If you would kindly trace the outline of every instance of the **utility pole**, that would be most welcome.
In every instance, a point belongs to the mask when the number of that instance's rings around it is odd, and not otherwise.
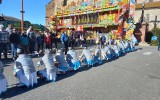
[[[21,14],[21,19],[22,17],[21,22],[21,32],[23,32],[24,28],[24,12],[25,14],[24,7],[24,0],[21,0],[21,12],[20,10]]]
[[[141,24],[144,20],[144,14],[145,4],[145,0],[143,2],[142,8],[141,21],[140,20]]]

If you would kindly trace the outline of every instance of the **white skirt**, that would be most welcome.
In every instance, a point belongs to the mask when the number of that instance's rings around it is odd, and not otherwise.
[[[42,74],[43,78],[44,76],[47,80],[48,81],[56,81],[57,76],[57,72],[56,71],[52,73],[47,73],[47,71],[45,69],[43,70],[38,71]]]
[[[7,91],[7,86],[8,84],[6,79],[1,79],[0,82],[0,94]]]
[[[23,84],[28,87],[31,86],[33,87],[33,85],[38,83],[37,80],[37,73],[35,72],[32,73],[27,75],[21,75],[19,78],[20,83]]]

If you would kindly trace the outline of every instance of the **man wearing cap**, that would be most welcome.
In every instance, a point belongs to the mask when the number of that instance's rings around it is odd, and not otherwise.
[[[7,90],[7,86],[8,84],[6,79],[3,73],[3,69],[4,71],[3,67],[4,67],[1,61],[0,62],[0,96],[1,94],[1,93],[5,92]]]
[[[80,57],[80,61],[81,60],[83,56],[85,58],[84,61],[88,66],[88,68],[91,64],[93,67],[94,62],[93,57],[90,50],[86,47],[88,46],[85,46],[83,51]]]
[[[63,74],[67,73],[65,72],[71,69],[70,68],[68,64],[65,59],[65,56],[61,48],[60,50],[58,50],[57,54],[56,52],[55,60],[58,64],[58,70],[62,72],[63,72]]]
[[[17,53],[18,44],[20,44],[20,37],[18,33],[17,34],[16,29],[13,29],[13,33],[11,34],[10,35],[9,39],[11,43],[11,48],[12,52],[11,50],[12,58],[15,60],[17,56],[17,55],[16,51]]]
[[[33,87],[34,84],[37,84],[37,75],[36,70],[34,66],[34,64],[31,58],[26,54],[25,54],[23,49],[19,49],[18,47],[17,51],[18,57],[15,62],[14,69],[14,75],[18,78],[21,85],[24,85],[28,87],[31,86]]]
[[[41,61],[39,63],[38,61],[38,66],[45,64],[43,65],[45,65],[45,69],[40,71],[39,71],[42,75],[44,77],[48,80],[46,81],[56,81],[57,73],[57,67],[55,67],[54,62],[54,58],[52,54],[51,54],[49,49],[46,49],[45,51],[45,55],[43,56]]]
[[[9,40],[9,33],[8,32],[4,30],[4,26],[2,25],[0,25],[0,60],[1,58],[1,53],[4,52],[4,56],[6,60],[7,58],[7,48]]]
[[[77,54],[75,50],[74,51],[72,47],[69,47],[69,51],[67,53],[66,58],[68,63],[72,69],[76,70],[80,68],[81,67],[81,63],[77,56]]]
[[[12,34],[13,30],[12,29],[12,24],[9,24],[7,28],[6,27],[6,31],[10,34]]]

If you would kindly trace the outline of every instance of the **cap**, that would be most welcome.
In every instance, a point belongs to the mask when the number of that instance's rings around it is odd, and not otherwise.
[[[72,47],[68,47],[69,50],[72,50]]]
[[[1,29],[5,26],[1,24],[0,26],[0,30]]]
[[[17,52],[18,54],[22,53],[22,49],[21,48],[17,48]]]
[[[48,49],[46,49],[45,52],[46,54],[50,54],[50,50]]]
[[[61,53],[62,53],[62,50],[60,49],[56,52]]]

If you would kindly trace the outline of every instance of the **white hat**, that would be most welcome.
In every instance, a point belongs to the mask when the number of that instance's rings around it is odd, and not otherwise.
[[[21,48],[17,48],[17,52],[18,54],[22,53],[22,49]]]
[[[72,47],[68,47],[69,50],[72,50]]]
[[[61,53],[62,53],[62,50],[60,49],[56,52]]]
[[[1,29],[5,26],[1,24],[0,26],[0,30]]]
[[[46,49],[45,52],[46,54],[50,54],[50,50],[48,49]]]

